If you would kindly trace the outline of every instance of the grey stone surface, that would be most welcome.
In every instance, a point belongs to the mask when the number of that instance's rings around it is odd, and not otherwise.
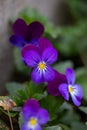
[[[9,34],[8,21],[10,17],[15,15],[22,9],[26,6],[28,6],[32,8],[37,8],[40,12],[41,13],[44,15],[48,16],[51,21],[54,21],[54,15],[56,11],[56,16],[58,11],[58,6],[61,0],[0,0],[0,95],[3,95],[6,91],[5,92],[5,87],[4,87],[6,82],[10,80],[12,74],[13,68],[13,63],[12,48],[8,42]],[[56,10],[57,7],[57,12]]]

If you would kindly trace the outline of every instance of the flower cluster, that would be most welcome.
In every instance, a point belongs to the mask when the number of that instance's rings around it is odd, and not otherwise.
[[[14,33],[15,34],[10,37],[10,42],[14,45],[21,48],[21,55],[23,60],[26,64],[28,67],[33,68],[31,75],[31,79],[36,83],[48,82],[47,83],[47,87],[48,93],[52,95],[53,96],[62,96],[67,102],[69,99],[69,95],[70,95],[73,102],[76,106],[78,106],[82,103],[81,102],[83,95],[81,86],[77,84],[75,84],[75,74],[73,69],[69,68],[66,69],[66,74],[62,74],[53,69],[53,67],[51,67],[52,64],[56,62],[58,58],[58,54],[57,50],[53,47],[52,43],[47,39],[43,37],[42,38],[43,31],[44,33],[44,28],[42,24],[36,21],[31,23],[32,24],[26,25],[26,24],[22,19],[18,19],[13,25],[13,29]],[[37,101],[33,99],[28,99],[30,100],[27,100],[23,108],[22,113],[24,121],[25,121],[23,125],[22,126],[22,130],[40,130],[42,129],[41,126],[49,121],[49,116],[48,111],[40,107],[38,101]]]

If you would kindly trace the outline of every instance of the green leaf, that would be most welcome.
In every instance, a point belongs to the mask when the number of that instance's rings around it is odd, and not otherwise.
[[[37,93],[32,96],[32,98],[35,98],[36,100],[40,100],[46,97],[47,95],[47,93],[45,91],[43,94]]]
[[[55,119],[58,115],[57,115],[59,107],[63,104],[64,100],[60,97],[55,97],[48,95],[48,97],[47,95],[45,99],[44,97],[44,99],[40,101],[42,107],[47,109],[50,115],[51,121]]]
[[[63,62],[58,63],[53,66],[55,70],[56,70],[61,73],[65,73],[66,68],[70,68],[68,67],[73,68],[73,63],[70,61],[65,61]]]
[[[16,103],[18,106],[23,105],[24,102],[29,98],[34,98],[38,100],[40,100],[46,97],[47,95],[46,91],[45,93],[44,91],[44,87],[45,89],[44,84],[39,84],[39,85],[34,83],[31,81],[28,83],[26,83],[26,86],[22,84],[14,82],[11,83],[7,83],[6,86],[7,90],[8,90],[11,97]]]
[[[59,126],[52,126],[44,128],[44,130],[61,130],[63,129]]]
[[[65,112],[63,118],[62,116],[61,122],[64,123],[68,125],[72,124],[72,122],[76,122],[79,121],[79,117],[77,113],[74,112],[74,110],[66,110],[68,111],[63,111]]]
[[[64,103],[60,108],[58,113],[59,117],[58,119],[59,121],[60,122],[67,125],[71,125],[73,123],[71,122],[76,122],[80,121],[80,117],[74,110],[72,106],[73,105],[68,104],[70,103],[65,102]]]
[[[10,96],[14,96],[17,95],[17,91],[20,90],[25,90],[25,86],[22,84],[14,82],[10,82],[12,83],[7,83],[6,85],[6,89],[7,89],[10,95]]]
[[[65,125],[61,124],[58,125],[54,126],[50,126],[43,129],[45,130],[72,130]]]
[[[87,107],[79,107],[80,110],[86,114],[87,114]]]
[[[15,66],[17,70],[18,71],[23,74],[28,75],[29,75],[30,72],[30,68],[26,66],[22,60],[20,49],[16,48],[14,48],[14,60]]]
[[[83,96],[87,101],[87,68],[79,68],[76,70],[77,82],[77,83],[81,85],[83,90]]]
[[[26,91],[26,95],[29,97],[34,98],[35,97],[40,98],[45,96],[44,92],[44,88],[45,90],[44,84],[40,83],[42,84],[36,84],[32,81],[31,81],[27,84]]]
[[[27,98],[27,96],[26,91],[22,90],[18,90],[17,93],[18,97],[19,97],[21,102],[25,102],[25,101]],[[21,100],[22,100],[23,101],[21,101]]]
[[[81,67],[81,68],[76,69],[76,75],[78,80],[81,79],[79,78],[83,76],[81,75],[84,75],[87,70],[85,67]]]
[[[18,106],[23,105],[23,104],[27,98],[26,90],[26,86],[22,84],[14,82],[10,83],[8,83],[7,82],[6,87],[11,97],[16,103]],[[29,96],[28,95],[28,97],[29,97]]]
[[[68,126],[61,124],[58,125],[63,129],[61,130],[71,130]]]
[[[18,121],[20,129],[21,129],[21,127],[24,122],[22,117],[22,113],[20,112]]]
[[[87,128],[86,124],[85,124],[81,122],[72,122],[72,130],[87,130]]]

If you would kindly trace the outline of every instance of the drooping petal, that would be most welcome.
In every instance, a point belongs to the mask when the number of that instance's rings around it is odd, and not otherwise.
[[[38,124],[34,125],[36,126],[31,126],[28,121],[26,122],[22,125],[21,130],[42,130],[41,126]]]
[[[81,100],[83,96],[83,92],[82,88],[79,84],[75,84],[73,87],[74,91],[73,91],[76,96]]]
[[[80,106],[81,102],[82,101],[77,98],[79,97],[77,97],[73,94],[72,93],[70,94],[74,104],[77,106]]]
[[[47,65],[47,68],[44,72],[43,70],[43,74],[44,82],[49,82],[53,80],[55,76],[55,72],[52,67],[51,67]]]
[[[31,67],[35,67],[38,63],[40,60],[41,59],[39,54],[36,49],[33,45],[29,45],[25,47],[22,49],[22,55],[24,60],[27,65]]]
[[[32,129],[32,130],[42,130],[42,127],[39,124],[37,124],[34,129]],[[30,130],[31,130],[31,129]]]
[[[28,40],[35,39],[41,37],[41,35],[42,35],[44,31],[44,27],[43,26],[40,22],[37,21],[33,22],[30,24],[29,23],[27,35]]]
[[[45,49],[49,47],[50,47],[54,46],[52,44],[48,39],[41,37],[40,39],[39,37],[38,44],[40,45],[38,45],[40,53],[42,54]]]
[[[24,39],[26,36],[26,35],[28,27],[24,21],[25,20],[19,19],[17,19],[13,25],[13,29],[14,33],[23,37]]]
[[[58,55],[57,51],[52,47],[49,47],[45,49],[42,54],[42,60],[49,64],[50,64],[54,63],[57,59]]]
[[[20,36],[16,35],[12,35],[9,40],[10,40],[11,43],[15,46],[19,47],[19,48],[24,46],[26,43],[26,41]]]
[[[40,108],[37,114],[37,117],[40,125],[41,124],[42,126],[42,124],[46,124],[50,119],[48,111],[42,108]]]
[[[35,67],[31,74],[31,79],[36,83],[44,82],[43,74],[42,71],[39,70],[37,66],[36,69]]]
[[[29,127],[28,122],[24,123],[21,127],[21,130],[31,130]]]
[[[51,81],[48,83],[47,87],[48,91],[51,95],[56,96],[60,95],[58,88],[60,84],[65,83],[67,83],[66,76],[65,75],[60,73],[56,71],[55,72],[55,78]]]
[[[72,87],[73,90],[70,94],[75,105],[78,106],[82,103],[81,102],[83,95],[83,91],[80,85],[76,84],[73,86]]]
[[[72,84],[73,85],[75,81],[75,77],[76,79],[75,75],[74,70],[70,68],[67,68],[66,71],[66,76],[68,83],[68,84]]]
[[[58,89],[60,93],[63,97],[64,99],[68,101],[69,99],[69,98],[68,85],[65,83],[64,83],[60,85]]]
[[[30,120],[28,119],[32,116],[35,116],[38,111],[40,107],[39,102],[37,100],[33,99],[28,99],[25,103],[22,110],[22,115],[25,121],[26,120]]]
[[[31,77],[32,79],[35,83],[48,82],[52,80],[53,80],[54,76],[55,78],[55,73],[53,69],[49,66],[48,65],[46,70],[39,70],[38,67],[34,68],[34,70],[32,72]]]

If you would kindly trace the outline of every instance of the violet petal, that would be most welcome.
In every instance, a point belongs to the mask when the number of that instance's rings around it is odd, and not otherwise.
[[[40,107],[39,102],[37,100],[33,99],[30,99],[26,101],[23,107],[22,111],[22,115],[25,121],[26,120],[30,120],[28,119],[32,116],[35,116],[38,111]]]
[[[39,62],[41,58],[40,57],[40,56],[36,50],[32,50],[32,49],[28,51],[27,51],[23,54],[23,58],[26,64],[31,67],[35,67]]]
[[[76,77],[75,76],[74,70],[70,68],[67,68],[66,71],[66,76],[68,83],[68,84],[72,84],[73,85],[75,81]]]
[[[38,67],[35,67],[31,74],[31,79],[36,83],[44,82],[43,74],[42,71],[39,70]]]
[[[42,130],[42,128],[38,123],[33,130]],[[30,130],[31,130],[31,129],[30,128]]]
[[[78,100],[78,97],[71,93],[70,94],[73,102],[76,106],[80,106],[81,102],[81,100]]]
[[[29,23],[27,35],[27,39],[31,40],[32,39],[35,39],[41,37],[41,35],[42,35],[44,31],[44,27],[43,26],[40,22],[37,21],[33,22],[30,24]],[[30,39],[29,39],[29,38],[30,38]]]
[[[22,49],[21,54],[23,58],[24,56],[28,51],[33,50],[37,51],[39,53],[38,47],[35,46],[31,44],[29,44],[25,45]]]
[[[52,67],[47,65],[47,68],[48,69],[44,70],[43,74],[44,82],[48,82],[53,80],[55,76],[55,72]]]
[[[73,87],[72,85],[73,90],[70,94],[75,105],[78,106],[82,103],[81,102],[83,96],[83,92],[81,86],[77,84],[76,83]]]
[[[34,70],[32,72],[31,76],[32,80],[36,83],[44,82],[48,82],[52,80],[53,80],[54,76],[55,78],[55,73],[53,69],[49,66],[48,65],[46,70],[39,70],[38,67],[34,68]]]
[[[50,64],[54,63],[57,59],[58,55],[57,51],[52,47],[49,47],[45,49],[42,54],[42,60],[45,61],[46,61],[46,63]]]
[[[11,43],[15,46],[19,47],[19,48],[24,46],[26,43],[26,41],[20,36],[16,35],[12,35],[9,40],[10,40]]]
[[[28,125],[28,122],[26,122],[21,126],[21,130],[31,130]]]
[[[68,101],[69,99],[69,98],[68,85],[65,83],[62,84],[58,86],[60,87],[58,89],[60,93],[63,97],[64,99]]]
[[[13,25],[13,29],[14,33],[23,37],[24,39],[26,36],[28,27],[25,22],[25,21],[21,19],[17,19]]]
[[[58,88],[60,84],[68,82],[66,80],[66,76],[65,75],[60,73],[56,71],[55,72],[55,78],[53,80],[48,83],[47,87],[48,91],[51,95],[56,96],[60,95]]]
[[[40,108],[37,114],[37,116],[39,123],[39,124],[43,125],[41,124],[46,124],[49,120],[50,118],[47,110],[46,110],[42,108]]]
[[[21,130],[42,130],[41,126],[38,124],[37,124],[34,126],[29,125],[29,122],[26,122],[22,125]]]
[[[51,42],[47,39],[42,37],[41,39],[40,37],[38,41],[40,53],[42,54],[45,49],[49,47],[52,47],[53,46]]]

